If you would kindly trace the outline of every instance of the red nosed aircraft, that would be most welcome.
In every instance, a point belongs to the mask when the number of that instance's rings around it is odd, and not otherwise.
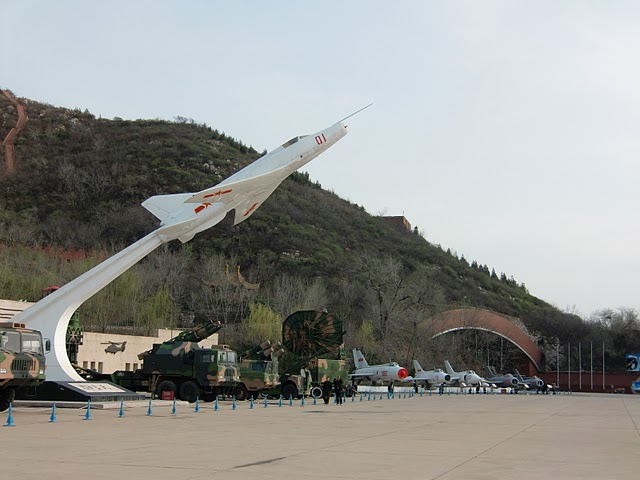
[[[348,376],[358,383],[363,380],[368,380],[372,382],[380,382],[401,381],[408,376],[408,370],[395,362],[385,364],[373,365],[369,365],[361,351],[355,347],[353,351],[355,370]]]

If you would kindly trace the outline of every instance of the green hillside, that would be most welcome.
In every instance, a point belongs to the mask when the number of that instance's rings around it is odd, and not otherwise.
[[[326,308],[345,320],[349,333],[348,344],[368,345],[383,356],[385,351],[410,340],[417,319],[426,318],[453,305],[478,306],[520,318],[529,329],[570,340],[582,322],[578,317],[564,313],[528,293],[524,286],[505,274],[497,274],[478,259],[470,264],[413,232],[401,233],[360,207],[324,190],[307,175],[297,173],[285,182],[249,220],[233,228],[229,219],[183,245],[175,241],[154,253],[80,308],[85,328],[105,330],[113,326],[142,330],[162,324],[186,325],[194,319],[217,318],[229,323],[228,332],[240,332],[247,344],[258,327],[277,331],[265,309],[281,319],[298,308]],[[200,190],[217,183],[260,156],[258,152],[212,128],[183,118],[175,121],[100,119],[85,111],[63,109],[23,99],[30,120],[15,141],[15,174],[7,175],[0,156],[0,298],[37,300],[42,286],[65,283],[106,256],[151,232],[158,223],[139,203],[153,195]],[[13,107],[0,96],[0,135],[3,139],[15,122]],[[233,273],[238,265],[246,281],[260,284],[260,289],[250,290],[237,285],[224,274],[225,263]]]

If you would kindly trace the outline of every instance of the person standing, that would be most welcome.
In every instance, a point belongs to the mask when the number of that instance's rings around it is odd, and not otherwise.
[[[343,389],[343,382],[340,376],[337,376],[334,380],[334,391],[336,395],[336,402],[339,406],[340,405],[344,402],[342,402]]]
[[[325,404],[328,404],[331,396],[332,388],[332,383],[329,377],[328,376],[322,384],[322,397]]]

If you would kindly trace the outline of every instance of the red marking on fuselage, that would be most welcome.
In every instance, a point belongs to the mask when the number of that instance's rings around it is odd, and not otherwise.
[[[201,212],[203,210],[212,205],[212,204],[208,202],[205,202],[203,203],[194,209],[194,212],[197,214]]]
[[[208,198],[220,196],[228,193],[232,192],[232,189],[228,189],[230,190],[220,190],[216,192],[209,194],[205,195],[203,198],[207,199]]]
[[[242,215],[246,217],[247,216],[254,210],[257,208],[258,204],[259,203],[255,203]]]

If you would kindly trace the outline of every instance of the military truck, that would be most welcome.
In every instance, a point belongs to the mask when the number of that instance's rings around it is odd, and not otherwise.
[[[249,349],[242,354],[238,363],[240,370],[241,383],[247,388],[249,397],[258,398],[264,394],[273,395],[280,387],[279,368],[278,359],[284,352],[279,341],[272,345],[270,341],[266,341]]]
[[[0,412],[7,410],[15,398],[17,391],[42,384],[45,380],[45,350],[41,333],[37,330],[27,329],[23,323],[11,322],[0,322]],[[46,350],[50,349],[48,344]]]
[[[247,351],[240,362],[242,380],[249,386],[248,378],[253,375],[255,388],[260,388],[258,394],[281,395],[285,398],[300,398],[304,395],[312,395],[319,398],[322,394],[321,383],[328,378],[332,380],[340,374],[347,384],[348,369],[345,360],[340,358],[343,340],[342,321],[325,311],[298,311],[288,316],[283,323],[282,335],[284,350],[279,342],[267,349],[268,342]],[[278,379],[274,388],[267,388],[267,382],[273,383],[274,378]],[[332,355],[339,358],[328,358]],[[276,356],[272,351],[279,352]],[[264,354],[270,352],[270,356]]]
[[[207,402],[213,401],[218,395],[235,395],[236,399],[243,400],[248,399],[248,390],[240,381],[239,369],[237,363],[237,353],[225,345],[213,345],[209,348],[201,348],[197,344],[222,328],[220,322],[212,322],[186,330],[175,337],[160,344],[154,344],[153,348],[139,355],[143,363],[141,368],[135,371],[117,371],[110,375],[110,380],[123,387],[135,391],[144,391],[161,398],[175,398],[193,403],[198,399]]]

